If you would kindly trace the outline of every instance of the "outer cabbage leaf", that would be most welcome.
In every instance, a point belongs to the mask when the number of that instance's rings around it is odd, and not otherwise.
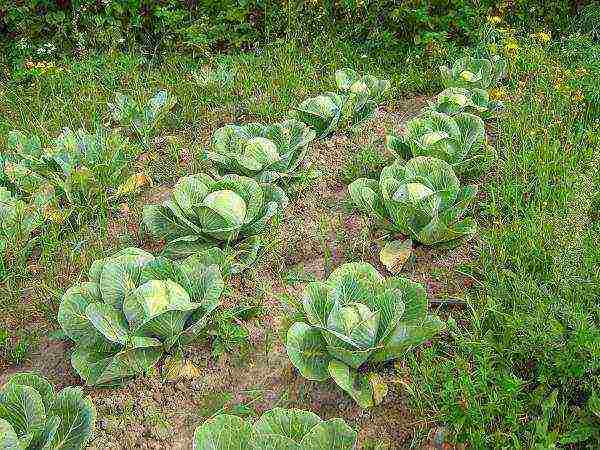
[[[309,411],[294,409],[275,408],[266,412],[254,423],[253,428],[256,433],[266,435],[282,435],[298,443],[300,443],[307,434],[317,425],[323,421],[317,415]]]
[[[322,381],[329,378],[327,367],[331,359],[324,339],[319,329],[300,322],[295,322],[290,328],[287,333],[286,348],[291,361],[304,377],[311,380]]]
[[[193,450],[246,450],[250,448],[253,440],[253,431],[251,425],[239,417],[230,415],[219,415],[207,421],[196,429],[194,435]]]
[[[373,394],[373,390],[366,376],[360,374],[354,369],[338,360],[332,360],[329,364],[328,369],[330,375],[338,386],[351,396],[362,408],[369,408],[374,406]]]
[[[316,450],[320,449],[341,450],[352,450],[356,448],[357,437],[357,433],[346,424],[342,419],[335,418],[327,421],[324,421],[314,427],[303,439],[300,444],[301,450]]]
[[[34,373],[26,372],[13,374],[5,385],[5,388],[11,385],[29,386],[36,390],[40,394],[44,407],[45,411],[49,411],[54,402],[55,394],[53,386],[44,378]]]
[[[129,348],[121,348],[115,347],[110,351],[99,351],[95,348],[77,347],[70,358],[73,367],[81,378],[85,380],[87,385],[114,385],[145,372],[155,365],[163,354],[162,343],[156,339],[139,337],[132,340]]]
[[[27,447],[19,438],[10,423],[4,419],[0,419],[0,448],[7,450],[25,450]]]
[[[49,411],[49,416],[59,418],[57,430],[51,434],[51,438],[46,442],[46,447],[57,450],[75,450],[84,448],[91,436],[96,418],[96,411],[90,399],[84,397],[82,391],[78,388],[69,387],[64,389],[57,395],[52,407]]]
[[[0,394],[0,418],[10,423],[16,434],[20,437],[31,436],[32,439],[37,439],[43,432],[47,417],[42,397],[36,389],[30,386],[8,383]]]

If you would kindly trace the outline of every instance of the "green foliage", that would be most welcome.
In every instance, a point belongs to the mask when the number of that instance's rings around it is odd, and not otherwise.
[[[3,154],[3,175],[4,183],[35,203],[43,196],[46,207],[46,216],[61,224],[71,213],[76,212],[78,220],[93,213],[95,205],[106,209],[119,198],[136,192],[147,182],[144,174],[127,175],[130,171],[129,165],[136,154],[128,140],[116,132],[98,128],[93,134],[83,130],[75,132],[67,128],[53,141],[51,147],[43,147],[39,138],[34,135],[28,136],[18,131],[10,132],[8,138],[9,153]]]
[[[5,187],[0,187],[0,252],[2,255],[2,263],[0,263],[0,268],[3,269],[6,263],[11,260],[16,256],[15,260],[22,262],[29,254],[35,243],[34,234],[41,228],[44,223],[44,209],[47,203],[47,197],[41,192],[32,199],[32,203],[28,204],[12,195]],[[3,276],[5,271],[0,269],[0,280]]]
[[[248,339],[249,335],[248,330],[241,324],[240,320],[247,319],[257,315],[260,310],[259,308],[248,306],[239,306],[227,309],[219,312],[215,317],[209,333],[212,338],[213,356],[218,357],[226,353],[231,353],[237,350],[242,351],[248,348],[250,344]]]
[[[37,337],[36,335],[23,332],[18,333],[16,336],[11,336],[8,330],[0,327],[0,361],[3,360],[9,364],[20,365],[27,359],[29,355],[37,347]]]
[[[388,49],[415,44],[425,47],[452,39],[462,44],[473,40],[481,23],[488,15],[499,14],[511,26],[535,28],[543,27],[557,32],[571,27],[573,15],[576,11],[571,0],[521,0],[508,2],[501,0],[486,0],[475,2],[468,0],[411,0],[400,2],[393,0],[340,1],[336,0],[295,0],[288,2],[280,0],[147,0],[115,0],[108,2],[93,0],[78,0],[42,1],[27,0],[20,2],[5,2],[0,7],[0,31],[7,36],[8,53],[15,59],[49,57],[56,51],[69,50],[130,48],[135,45],[141,45],[154,51],[174,48],[192,52],[207,53],[214,50],[249,49],[285,34],[308,36],[317,35],[316,31],[332,31],[349,40],[361,43],[369,49],[381,48]]]
[[[342,419],[336,418],[324,421],[312,412],[295,409],[275,408],[266,412],[257,420],[253,423],[236,416],[224,414],[213,417],[197,428],[194,437],[193,450],[233,450],[240,449],[263,450],[269,449],[312,450],[324,449],[337,450],[351,450],[356,448],[357,433],[348,426]]]
[[[270,26],[282,27],[275,20],[275,15],[283,12],[282,6],[276,1],[253,0],[241,3],[236,0],[199,0],[190,2],[178,0],[115,0],[106,2],[94,0],[78,0],[42,1],[28,0],[20,3],[0,6],[0,15],[3,32],[11,35],[15,40],[24,39],[24,43],[11,48],[17,55],[30,50],[25,47],[30,42],[37,43],[57,35],[53,43],[67,50],[90,48],[110,49],[139,44],[148,48],[180,47],[187,50],[206,52],[215,49],[248,48],[267,34],[264,21],[270,18]]]
[[[104,385],[117,383],[145,372],[155,365],[164,353],[177,350],[198,338],[207,325],[213,312],[220,303],[220,296],[224,285],[220,270],[209,253],[195,255],[177,263],[161,257],[157,258],[138,248],[127,248],[110,257],[94,261],[89,271],[89,281],[71,287],[62,298],[57,318],[63,330],[77,345],[71,359],[75,371],[90,385]]]
[[[483,58],[475,58],[468,56],[459,59],[454,62],[451,68],[446,66],[441,66],[440,71],[442,84],[447,88],[456,87],[472,89],[488,89],[497,85],[506,75],[507,61],[497,55],[495,55],[489,59]]]
[[[57,394],[47,380],[33,373],[19,373],[10,377],[0,391],[0,447],[9,450],[39,450],[43,449],[64,450],[79,450],[84,448],[89,440],[95,424],[96,412],[91,400],[83,396],[83,392],[79,388],[67,387]]]
[[[345,164],[341,170],[341,174],[342,180],[346,183],[350,183],[359,178],[376,178],[380,174],[382,169],[391,162],[389,158],[384,155],[382,151],[378,149],[375,145],[369,144],[370,145],[361,146],[358,150],[352,149]]]
[[[424,112],[431,111],[445,114],[452,116],[463,113],[468,113],[476,115],[484,119],[490,119],[499,111],[503,109],[504,105],[501,101],[490,101],[489,95],[487,91],[483,89],[468,89],[456,87],[446,89],[437,95],[434,101],[428,101],[428,106],[424,108]]]
[[[596,2],[592,2],[581,9],[575,18],[571,27],[571,31],[575,33],[588,33],[596,42],[600,41],[600,3]]]
[[[225,125],[214,132],[212,140],[213,151],[207,152],[208,158],[215,163],[222,173],[232,173],[252,177],[261,182],[274,182],[283,179],[301,176],[300,166],[304,159],[309,145],[315,139],[315,132],[307,127],[304,123],[294,120],[288,120],[268,126],[256,123],[239,126],[235,125]]]
[[[419,242],[428,245],[470,237],[475,233],[477,226],[472,218],[462,219],[477,193],[477,187],[473,185],[462,187],[451,166],[447,163],[436,158],[419,156],[404,163],[399,160],[383,169],[379,181],[371,179],[359,179],[350,184],[348,189],[352,200],[359,208],[383,222],[393,231],[407,234]]]
[[[177,99],[166,91],[162,90],[158,92],[144,104],[140,104],[129,97],[121,93],[116,94],[115,102],[108,105],[112,118],[123,127],[127,128],[130,132],[138,136],[142,141],[147,149],[149,148],[151,139],[156,133],[161,122],[176,104]]]
[[[450,164],[455,172],[461,174],[481,166],[486,144],[485,124],[480,117],[467,113],[460,113],[453,116],[433,111],[428,111],[406,123],[406,133],[399,135],[387,135],[386,140],[386,147],[397,156],[405,158],[424,156],[438,158]]]
[[[311,380],[323,381],[331,378],[363,408],[371,407],[381,402],[385,390],[377,374],[357,370],[365,365],[397,359],[432,337],[444,328],[444,323],[434,316],[428,315],[426,291],[422,286],[407,279],[396,277],[386,279],[367,263],[347,263],[334,270],[325,282],[313,282],[308,284],[303,294],[302,301],[303,319],[292,324],[287,333],[286,348],[291,361],[304,377]]]
[[[569,448],[594,449],[598,447],[600,427],[598,408],[600,320],[599,297],[600,225],[590,214],[594,212],[593,202],[600,189],[597,114],[595,97],[600,77],[599,47],[589,37],[576,34],[550,45],[530,39],[520,39],[507,82],[508,101],[506,111],[498,120],[497,148],[502,157],[497,160],[493,176],[482,187],[485,195],[478,207],[488,225],[482,232],[474,287],[467,297],[468,313],[458,314],[446,341],[437,341],[410,362],[412,407],[431,419],[432,415],[453,430],[449,442],[466,444],[475,449],[506,448]]]
[[[322,139],[339,130],[347,130],[356,131],[368,120],[374,117],[377,106],[391,85],[388,80],[379,79],[370,75],[360,76],[353,69],[342,69],[335,72],[336,83],[339,93],[328,92],[322,95],[304,100],[292,113],[292,116],[305,123],[316,132],[318,138]]]
[[[152,235],[168,242],[164,252],[173,255],[181,255],[187,252],[193,252],[195,248],[209,247],[219,244],[233,244],[245,238],[253,238],[262,233],[269,225],[273,217],[287,206],[288,198],[282,189],[272,184],[261,184],[251,178],[231,174],[216,178],[203,174],[185,176],[177,182],[172,194],[172,199],[160,205],[145,205],[143,213],[143,222]]]

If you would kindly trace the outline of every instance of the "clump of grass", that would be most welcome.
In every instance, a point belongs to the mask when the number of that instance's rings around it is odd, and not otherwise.
[[[357,150],[353,148],[348,156],[347,161],[341,169],[341,177],[344,182],[348,184],[359,178],[371,178],[378,179],[382,169],[391,162],[391,157],[385,155],[382,150],[378,147],[376,143],[371,143],[361,147]]]
[[[12,337],[8,330],[0,328],[0,367],[2,366],[1,362],[3,361],[8,365],[17,365],[23,363],[35,349],[37,345],[37,338],[32,334],[22,333],[17,336]]]

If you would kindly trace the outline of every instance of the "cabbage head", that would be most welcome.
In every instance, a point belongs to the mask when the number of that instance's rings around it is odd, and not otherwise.
[[[171,199],[160,205],[145,205],[143,212],[143,223],[152,235],[167,242],[164,253],[173,255],[184,253],[186,248],[194,248],[209,247],[218,244],[232,244],[247,238],[254,237],[264,232],[273,217],[287,206],[288,198],[282,189],[275,185],[260,183],[251,178],[232,174],[214,178],[204,173],[182,177],[176,184],[173,190]]]
[[[388,135],[386,139],[387,148],[398,156],[405,157],[427,156],[437,158],[449,163],[457,173],[461,174],[476,168],[482,164],[487,147],[484,121],[480,117],[467,113],[462,113],[451,116],[443,113],[433,112],[427,112],[406,122],[406,132],[400,135]]]
[[[390,85],[388,80],[379,79],[370,75],[360,76],[353,69],[342,69],[335,72],[336,84],[339,92],[335,93],[330,92],[305,100],[296,108],[294,115],[297,119],[305,123],[316,132],[318,139],[326,138],[338,130],[347,130],[356,131],[368,120],[374,117],[376,109]]]
[[[224,414],[211,418],[198,427],[195,431],[193,443],[193,450],[326,450],[355,450],[357,443],[357,433],[346,424],[343,419],[337,418],[330,419],[325,421],[312,412],[296,409],[275,408],[266,412],[257,420],[253,423],[236,416]]]
[[[154,256],[138,248],[126,248],[111,256],[94,262],[89,271],[89,280],[69,288],[62,297],[58,314],[58,320],[64,332],[76,345],[71,360],[73,367],[88,385],[106,385],[115,384],[145,372],[155,365],[164,353],[178,350],[198,338],[207,325],[213,312],[219,304],[224,284],[219,267],[209,258],[202,254],[192,256],[179,262],[174,262],[166,258]]]
[[[364,366],[400,358],[411,349],[429,339],[441,330],[444,325],[437,317],[428,314],[426,291],[422,285],[400,277],[385,278],[369,263],[358,262],[344,264],[333,271],[326,282],[313,282],[308,284],[302,296],[302,320],[297,321],[287,330],[286,349],[292,363],[304,377],[310,380],[323,381],[331,378],[362,407],[370,407],[381,402],[383,396],[380,378],[376,373],[365,373]]]
[[[469,89],[457,87],[450,87],[439,93],[434,101],[430,101],[424,111],[433,111],[446,114],[452,116],[462,113],[468,113],[476,115],[484,119],[492,118],[496,113],[504,108],[502,101],[490,101],[488,92],[486,90],[477,88]]]
[[[212,140],[212,151],[207,152],[208,158],[215,163],[221,173],[233,173],[250,177],[262,182],[271,182],[284,178],[294,177],[300,174],[299,168],[305,157],[310,143],[315,139],[315,132],[302,122],[293,119],[270,125],[255,123],[244,125],[227,125],[215,131]]]
[[[350,197],[356,206],[370,215],[384,222],[391,231],[408,235],[415,240],[423,244],[428,245],[470,237],[476,232],[477,224],[472,218],[463,218],[468,208],[476,196],[477,187],[473,185],[462,187],[451,166],[438,158],[420,156],[413,158],[404,164],[398,160],[382,170],[379,181],[364,178],[356,180],[348,186]]]
[[[495,86],[501,80],[505,77],[507,65],[506,60],[496,55],[490,59],[482,58],[474,58],[469,56],[461,58],[455,61],[451,68],[446,66],[441,66],[440,69],[442,83],[446,88],[455,87],[484,89],[488,89]]]
[[[11,376],[0,390],[0,448],[6,450],[79,450],[84,448],[89,440],[95,424],[96,412],[91,400],[84,396],[80,388],[68,387],[56,393],[53,386],[44,378],[34,373],[18,373]]]

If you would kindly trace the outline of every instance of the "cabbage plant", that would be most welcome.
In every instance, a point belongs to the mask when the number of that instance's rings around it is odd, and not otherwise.
[[[11,153],[4,156],[3,173],[4,183],[25,196],[32,196],[42,191],[54,190],[54,202],[66,210],[76,210],[81,214],[90,213],[90,207],[100,204],[107,205],[120,197],[137,192],[147,181],[143,174],[136,174],[129,176],[129,165],[135,156],[129,141],[118,133],[99,128],[93,134],[83,130],[75,131],[65,128],[49,147],[43,147],[38,136],[28,136],[18,131],[9,132],[8,146]]]
[[[371,264],[360,262],[345,264],[334,270],[325,282],[313,282],[308,284],[302,296],[302,309],[299,313],[302,319],[295,322],[287,332],[286,349],[292,363],[304,377],[310,380],[322,381],[330,378],[362,407],[369,407],[381,402],[386,389],[377,373],[368,373],[364,369],[372,364],[401,358],[407,351],[429,339],[441,330],[444,325],[437,317],[428,315],[426,291],[422,286],[407,279],[398,277],[384,278]]]
[[[480,117],[467,113],[462,113],[452,116],[442,113],[430,111],[406,122],[406,132],[400,135],[388,135],[386,139],[387,148],[398,156],[428,156],[441,159],[451,164],[454,170],[460,174],[478,166],[484,157],[486,146],[485,124]]]
[[[325,421],[312,412],[296,409],[275,408],[266,412],[257,420],[253,423],[236,416],[224,414],[215,416],[198,427],[195,431],[192,450],[343,450],[355,450],[357,443],[357,433],[346,424],[343,419],[338,418],[330,419]]]
[[[470,89],[455,87],[450,87],[439,93],[434,101],[429,101],[425,111],[433,111],[446,114],[452,116],[462,113],[470,113],[478,116],[484,119],[489,119],[496,113],[504,108],[502,101],[490,101],[487,90],[474,88]]]
[[[58,320],[64,332],[76,345],[71,360],[73,367],[88,385],[103,385],[114,384],[147,371],[154,366],[165,352],[176,352],[199,337],[207,325],[212,313],[220,303],[220,296],[224,285],[219,267],[200,253],[176,263],[164,257],[156,257],[138,248],[127,248],[111,256],[94,262],[89,271],[89,280],[69,288],[62,297],[58,314]]]
[[[20,242],[28,241],[30,237],[35,231],[41,227],[44,222],[44,214],[45,198],[41,196],[35,198],[36,202],[29,204],[19,199],[4,187],[0,187],[0,243],[9,241]]]
[[[160,90],[144,104],[139,103],[128,96],[117,92],[114,103],[109,103],[108,107],[113,120],[140,137],[145,145],[149,147],[149,140],[156,132],[161,122],[177,103],[177,98],[164,90]]]
[[[29,254],[36,242],[35,234],[44,224],[46,216],[51,210],[46,198],[41,192],[28,203],[16,197],[4,187],[0,187],[0,276],[4,269],[3,262],[3,255],[16,256],[23,261]],[[5,259],[10,260],[10,256]]]
[[[284,178],[294,177],[300,174],[300,166],[304,159],[311,141],[315,140],[315,132],[302,122],[293,119],[270,125],[255,123],[244,125],[227,125],[215,131],[212,140],[212,151],[207,152],[207,157],[216,164],[221,173],[234,173],[254,178],[262,182],[271,182]]]
[[[56,393],[53,386],[44,378],[34,373],[17,373],[9,378],[0,391],[0,448],[7,450],[78,450],[84,448],[89,440],[95,424],[96,412],[91,400],[84,396],[80,388],[68,387]]]
[[[451,68],[447,66],[440,66],[441,80],[444,87],[455,87],[485,89],[495,86],[499,81],[505,77],[507,65],[506,60],[496,55],[490,59],[482,58],[474,58],[469,56],[461,58],[455,61]]]
[[[274,215],[283,210],[288,205],[288,198],[282,189],[273,184],[260,183],[251,178],[232,174],[214,178],[205,174],[197,174],[183,177],[176,183],[171,198],[160,205],[145,205],[143,212],[143,223],[152,235],[167,242],[165,249],[166,254],[178,255],[199,248],[205,248],[221,244],[229,245],[259,235],[264,232]]]
[[[408,235],[418,242],[428,245],[470,237],[476,232],[477,226],[473,218],[463,218],[468,208],[476,196],[477,186],[471,185],[461,187],[458,178],[449,164],[437,158],[420,156],[413,158],[404,164],[398,160],[383,169],[379,181],[362,178],[350,184],[349,193],[353,202],[362,210],[385,223],[391,231]]]
[[[355,131],[368,120],[374,117],[377,106],[389,88],[390,84],[388,80],[379,79],[370,75],[360,76],[353,69],[342,69],[335,72],[335,77],[338,93],[329,92],[303,101],[296,109],[294,113],[295,117],[309,126],[317,133],[318,138],[324,138],[339,130],[349,129]]]

